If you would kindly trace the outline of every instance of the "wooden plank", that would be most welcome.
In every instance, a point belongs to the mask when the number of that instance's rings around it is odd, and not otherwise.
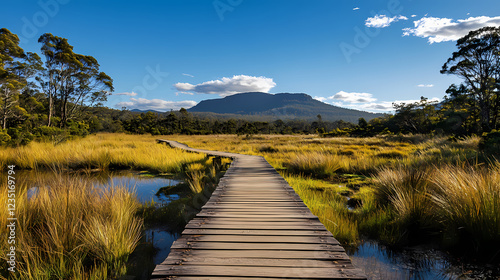
[[[245,218],[244,221],[253,222],[261,222],[259,221],[266,222],[301,222],[306,221],[319,222],[319,220],[316,216],[312,217],[300,218],[286,218],[278,217],[280,218],[268,217],[259,217],[261,216],[254,218]],[[238,222],[243,220],[239,217],[197,217],[194,219],[199,220],[221,221],[234,221]]]
[[[272,218],[317,218],[317,217],[311,214],[306,213],[304,214],[274,214],[270,213],[268,214],[250,214],[242,212],[243,213],[223,213],[213,212],[209,213],[205,212],[201,212],[196,216],[201,217],[216,217],[237,218],[263,218],[267,217]]]
[[[207,266],[191,265],[187,266],[177,265],[161,266],[153,272],[153,276],[171,275],[171,274],[191,276],[230,276],[237,277],[241,276],[260,277],[288,278],[297,279],[311,278],[322,279],[344,279],[348,278],[353,279],[365,279],[367,278],[362,276],[362,272],[356,269],[329,268],[325,268],[277,267],[257,267],[259,268],[244,266],[227,266],[222,269],[217,266]]]
[[[248,221],[246,220],[242,221],[239,219],[212,218],[195,218],[188,223],[191,224],[201,226],[204,224],[215,224],[224,225],[228,224],[229,225],[234,224],[243,223],[247,225],[280,225],[301,226],[323,226],[323,224],[317,220],[307,219],[297,219],[289,221],[258,221],[260,220],[254,221]]]
[[[202,227],[204,229],[233,229],[238,230],[242,229],[249,230],[292,230],[301,231],[305,230],[309,231],[314,230],[323,230],[325,229],[324,225],[276,225],[258,224],[250,225],[245,223],[235,224],[211,224],[213,223],[206,224],[202,224],[190,223],[184,228],[189,229],[198,229]]]
[[[198,235],[202,234],[207,235],[254,235],[279,236],[331,236],[330,232],[323,230],[314,231],[312,230],[303,230],[299,231],[295,230],[246,230],[214,229],[202,229],[204,228],[196,229],[188,229],[183,230],[182,234]]]
[[[273,259],[299,259],[322,260],[349,260],[349,257],[343,252],[312,251],[294,251],[286,250],[288,251],[272,250],[205,250],[199,249],[195,250],[189,249],[172,249],[168,257],[176,259],[183,258],[194,257],[231,258],[256,258],[260,259],[264,258]]]
[[[306,205],[301,202],[303,201],[283,201],[269,202],[262,201],[258,202],[250,203],[245,203],[225,202],[223,203],[207,202],[204,207],[220,205],[227,206],[242,207],[240,208],[251,207],[263,206],[266,207],[279,207],[283,206],[290,207],[294,206],[301,207],[307,207]]]
[[[279,243],[277,242],[286,243],[313,244],[328,244],[339,245],[340,243],[335,239],[331,236],[288,236],[285,238],[282,236],[249,235],[193,235],[183,234],[181,238],[177,240],[184,239],[187,241],[206,242],[235,242],[258,243]]]
[[[189,242],[185,240],[177,240],[172,244],[171,249],[192,249],[215,250],[270,250],[293,251],[321,251],[342,252],[346,251],[342,247],[338,245],[322,244],[301,244],[279,243],[246,243],[224,242]]]
[[[223,213],[243,212],[248,213],[257,213],[262,214],[266,213],[270,214],[285,213],[310,213],[310,210],[307,208],[300,208],[296,207],[292,208],[260,208],[258,207],[246,209],[240,208],[234,208],[216,207],[214,208],[205,208],[201,211],[204,211],[208,213],[212,212]]]
[[[168,258],[160,265],[173,265],[177,264],[184,265],[200,265],[223,266],[235,265],[242,266],[252,266],[275,267],[316,267],[339,268],[351,268],[353,267],[349,259],[331,260],[315,260],[293,259],[289,259],[249,258],[216,258],[208,257],[204,258],[198,257],[192,257],[180,259]]]
[[[167,276],[169,277],[151,278],[153,280],[207,280],[239,280],[243,279],[243,280],[247,279],[252,280],[282,280],[282,278],[273,278],[265,277],[267,278],[255,277],[235,277],[213,276],[197,276],[193,277],[189,276]],[[304,278],[301,280],[314,280],[316,279],[308,278]]]

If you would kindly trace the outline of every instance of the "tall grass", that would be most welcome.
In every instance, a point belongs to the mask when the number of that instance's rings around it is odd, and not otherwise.
[[[111,134],[103,133],[82,138],[56,145],[49,143],[32,142],[26,146],[14,148],[6,148],[0,149],[0,168],[13,164],[22,169],[47,168],[61,170],[84,169],[125,169],[146,170],[159,173],[177,173],[182,171],[182,166],[187,163],[203,159],[204,155],[188,152],[178,149],[172,149],[163,145],[156,144],[155,137],[141,135]]]
[[[374,226],[378,226],[379,230],[378,234],[388,236],[387,243],[409,243],[421,242],[423,238],[426,238],[425,232],[433,228],[435,219],[435,208],[429,196],[429,183],[428,179],[431,174],[430,169],[416,169],[400,166],[396,168],[385,167],[379,170],[375,179],[375,186],[373,191],[375,200],[381,207],[388,206],[390,207],[376,213],[383,217],[372,216],[366,220],[374,219],[385,224],[383,225],[374,223],[374,221],[367,221]],[[391,234],[383,233],[390,230]]]
[[[414,169],[402,166],[397,168],[383,168],[376,175],[376,184],[373,192],[374,198],[378,205],[376,214],[365,214],[367,218],[362,223],[362,227],[368,232],[374,233],[388,243],[403,243],[441,236],[444,245],[457,248],[461,251],[472,251],[477,255],[482,254],[489,257],[498,257],[500,250],[500,163],[497,161],[488,166],[471,165],[464,162],[457,165],[447,164],[429,169]]]
[[[316,215],[325,226],[339,241],[348,244],[356,243],[358,239],[357,222],[354,216],[346,208],[346,199],[337,193],[336,189],[338,186],[310,178],[304,178],[300,176],[282,174],[285,179],[289,184],[295,190],[314,215]]]
[[[496,161],[490,169],[476,166],[454,166],[448,165],[437,170],[436,175],[431,179],[435,186],[435,189],[431,196],[434,203],[437,207],[441,223],[446,235],[448,245],[460,244],[464,247],[468,247],[476,252],[481,252],[485,251],[498,256],[500,252],[500,162]]]
[[[337,155],[333,155],[322,152],[315,152],[311,153],[297,154],[289,164],[288,166],[290,171],[294,173],[301,174],[299,173],[308,174],[314,174],[318,177],[329,177],[334,175],[337,170],[341,168],[341,166],[339,163],[339,159]]]
[[[19,224],[16,230],[17,262],[17,270],[16,279],[105,279],[118,277],[125,274],[128,256],[135,249],[141,234],[142,220],[137,217],[136,213],[140,205],[134,195],[127,188],[114,186],[113,188],[97,189],[89,182],[78,179],[69,179],[61,177],[50,181],[38,181],[36,190],[28,199],[27,184],[20,182],[17,186],[18,190],[16,204]],[[7,252],[6,227],[2,226],[0,232],[2,239],[0,244],[1,258],[5,261]],[[6,184],[2,184],[0,202],[6,200]],[[7,213],[3,211],[0,214],[0,221],[6,221]],[[0,267],[4,270],[6,263],[2,260]]]

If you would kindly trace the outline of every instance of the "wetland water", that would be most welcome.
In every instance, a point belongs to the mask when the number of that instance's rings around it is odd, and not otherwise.
[[[356,248],[347,251],[355,266],[364,270],[370,279],[496,279],[500,279],[500,268],[489,265],[481,265],[465,263],[452,259],[444,253],[436,250],[415,247],[397,251],[390,250],[374,241],[367,241]],[[162,177],[154,177],[140,172],[122,171],[120,172],[102,173],[87,175],[66,175],[70,176],[81,176],[91,179],[97,186],[123,185],[135,191],[140,202],[145,203],[153,201],[163,205],[180,198],[178,194],[156,196],[157,191],[163,187],[177,185],[180,181]],[[162,227],[155,227],[146,229],[144,235],[148,241],[154,244],[156,253],[152,260],[155,265],[161,263],[169,254],[172,243],[181,235],[177,232],[169,230],[169,224]],[[35,173],[25,170],[20,176],[34,177]],[[37,172],[35,176],[51,176],[50,171],[45,174]]]

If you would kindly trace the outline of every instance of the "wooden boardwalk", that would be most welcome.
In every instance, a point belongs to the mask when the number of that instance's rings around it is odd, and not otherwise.
[[[163,263],[156,266],[151,279],[322,279],[367,279],[362,271],[353,267],[349,258],[339,243],[317,218],[309,210],[290,186],[263,157],[194,149],[174,141],[158,140],[173,147],[195,152],[205,153],[212,156],[231,157],[233,162],[209,200],[196,217],[188,223],[180,238],[172,245],[170,253]]]

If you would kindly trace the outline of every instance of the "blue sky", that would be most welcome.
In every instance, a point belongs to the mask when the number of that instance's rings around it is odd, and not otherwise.
[[[497,0],[478,1],[376,0],[206,0],[136,1],[18,0],[3,3],[0,25],[21,37],[21,46],[27,51],[40,52],[38,37],[47,32],[68,39],[77,53],[94,56],[99,62],[102,70],[114,79],[115,91],[108,99],[107,106],[114,108],[169,110],[190,107],[203,100],[249,91],[306,93],[329,104],[376,112],[389,112],[393,101],[419,100],[421,96],[441,99],[450,84],[460,82],[456,77],[439,74],[440,68],[455,49],[455,40],[473,29],[488,25],[500,26],[500,6]]]

